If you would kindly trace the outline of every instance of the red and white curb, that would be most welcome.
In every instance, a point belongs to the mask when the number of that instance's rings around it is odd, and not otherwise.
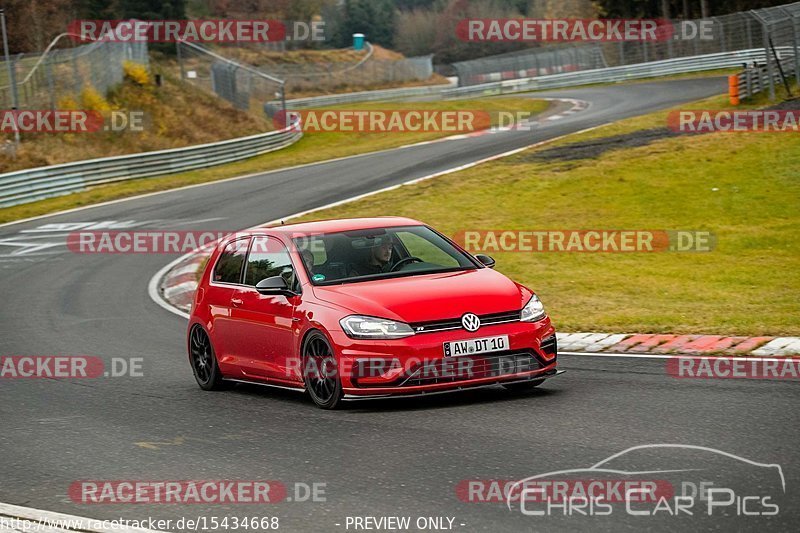
[[[172,266],[159,282],[158,291],[161,297],[174,307],[186,313],[190,310],[194,294],[198,284],[199,271],[209,255],[209,252],[199,252],[182,258]]]
[[[605,353],[667,355],[673,354],[712,355],[788,356],[800,354],[800,337],[782,337],[760,336],[756,337],[709,335],[643,334],[575,333],[557,333],[559,352],[576,352],[601,355]]]
[[[583,111],[589,108],[591,104],[589,102],[580,100],[572,99],[557,99],[564,102],[570,103],[572,106],[571,108],[561,113],[547,117],[545,120],[549,121],[553,121],[561,119],[573,114]]]
[[[417,146],[484,136],[502,132],[519,130],[524,131],[531,130],[539,126],[544,122],[551,122],[566,118],[570,115],[586,110],[591,106],[590,102],[575,99],[555,98],[540,98],[543,100],[567,103],[571,105],[569,109],[546,117],[540,120],[534,117],[529,120],[525,120],[515,124],[507,126],[493,127],[472,132],[453,135],[428,141],[423,141],[410,146]]]
[[[35,531],[50,533],[82,532],[87,533],[159,533],[155,530],[129,527],[117,520],[105,520],[82,517],[2,503],[0,503],[0,533],[28,533]]]

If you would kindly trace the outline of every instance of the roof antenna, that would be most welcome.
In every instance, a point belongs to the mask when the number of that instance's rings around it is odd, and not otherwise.
[[[285,225],[285,221],[283,220],[281,220],[281,225]]]

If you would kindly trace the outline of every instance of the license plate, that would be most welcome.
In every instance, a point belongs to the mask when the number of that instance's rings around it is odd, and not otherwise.
[[[500,351],[508,350],[509,346],[509,340],[506,334],[501,336],[497,336],[482,338],[457,341],[452,341],[443,343],[445,357],[452,357],[490,353]]]

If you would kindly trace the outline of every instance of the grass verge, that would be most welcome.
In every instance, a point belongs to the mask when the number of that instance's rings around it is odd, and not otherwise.
[[[404,187],[303,217],[311,219],[388,215],[408,216],[422,220],[452,236],[462,230],[621,229],[708,230],[716,235],[717,247],[708,253],[493,253],[500,271],[538,291],[558,328],[564,331],[679,333],[710,333],[740,335],[800,335],[800,249],[800,137],[793,133],[759,134],[716,134],[659,139],[645,146],[607,151],[595,158],[569,161],[536,161],[529,151],[422,183]],[[618,135],[665,125],[666,111],[635,118],[553,143],[563,144]],[[728,107],[726,99],[714,98],[680,108],[719,109]]]
[[[288,148],[239,162],[216,167],[155,178],[147,178],[94,187],[83,192],[0,209],[0,223],[21,219],[140,194],[219,180],[237,176],[375,151],[393,148],[412,143],[444,137],[451,134],[434,132],[396,133],[351,133],[338,132],[309,134]],[[491,112],[508,111],[525,111],[536,114],[546,110],[550,105],[547,101],[521,97],[478,99],[438,102],[399,103],[395,102],[374,102],[339,107],[350,109],[377,110],[427,109],[456,111],[461,110],[483,110]]]

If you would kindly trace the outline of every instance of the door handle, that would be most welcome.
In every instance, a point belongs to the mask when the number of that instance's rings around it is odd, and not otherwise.
[[[232,306],[237,307],[241,306],[244,302],[242,299],[238,298],[232,298],[231,301]]]

